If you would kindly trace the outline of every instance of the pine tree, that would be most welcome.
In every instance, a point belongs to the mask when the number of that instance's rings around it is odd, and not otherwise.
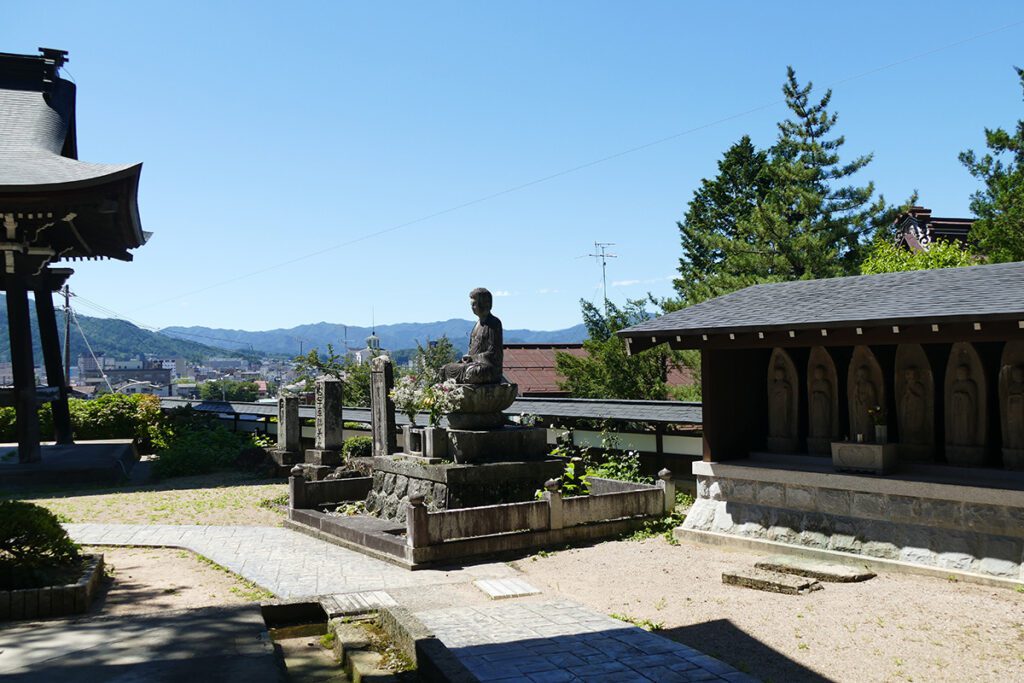
[[[718,174],[715,178],[702,180],[700,188],[695,192],[683,221],[677,222],[683,251],[679,266],[680,277],[673,282],[682,305],[691,305],[737,288],[722,261],[731,243],[739,237],[737,222],[747,219],[767,193],[767,179],[762,176],[768,161],[767,151],[756,149],[746,134],[728,149],[718,163]]]
[[[839,151],[846,139],[832,132],[839,115],[829,111],[831,90],[816,102],[811,100],[812,83],[801,86],[790,66],[783,89],[792,117],[780,123],[777,141],[767,153],[757,152],[746,137],[729,149],[719,166],[719,177],[705,182],[695,194],[684,222],[679,224],[684,252],[676,285],[682,305],[691,305],[704,299],[761,282],[830,277],[856,273],[870,236],[892,223],[900,208],[889,206],[881,195],[873,202],[874,184],[850,185],[849,178],[866,167],[873,157],[868,154],[843,163]]]
[[[985,130],[986,142],[990,152],[979,158],[971,151],[962,152],[958,157],[972,175],[985,183],[985,188],[972,195],[970,207],[977,219],[970,230],[969,237],[975,251],[991,262],[1024,261],[1024,120],[1019,120],[1014,135],[1001,128]],[[1015,67],[1023,90],[1024,86],[1024,69]]]

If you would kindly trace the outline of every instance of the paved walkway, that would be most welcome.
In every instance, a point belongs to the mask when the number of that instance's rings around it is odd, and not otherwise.
[[[470,583],[480,578],[512,578],[519,573],[503,563],[488,563],[451,571],[429,570],[412,571],[279,527],[67,524],[67,528],[74,540],[82,544],[182,547],[198,553],[284,598],[388,590],[404,605],[406,596],[429,594],[429,603],[446,605],[432,608],[414,600],[408,606],[481,681],[660,681],[728,681],[738,683],[756,680],[717,660],[685,646],[567,601],[545,602],[530,598],[487,603]]]

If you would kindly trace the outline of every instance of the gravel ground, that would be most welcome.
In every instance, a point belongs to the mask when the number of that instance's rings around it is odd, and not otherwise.
[[[270,598],[270,594],[248,583],[231,573],[203,560],[193,553],[178,549],[154,548],[86,547],[84,551],[102,553],[108,575],[112,577],[101,596],[91,610],[90,616],[117,616],[162,611],[249,603]]]
[[[1024,593],[934,578],[886,573],[861,584],[824,584],[825,589],[802,596],[783,595],[724,585],[721,580],[722,571],[753,567],[760,554],[685,543],[674,547],[661,537],[642,541],[621,541],[537,556],[514,563],[534,585],[602,611],[662,624],[661,634],[710,654],[766,681],[1024,681]]]

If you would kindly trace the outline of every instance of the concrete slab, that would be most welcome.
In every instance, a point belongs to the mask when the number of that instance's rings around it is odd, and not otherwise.
[[[132,439],[83,441],[70,445],[42,444],[41,459],[38,463],[17,463],[17,444],[0,444],[0,489],[33,486],[65,485],[71,483],[115,483],[127,479],[139,456]]]
[[[387,591],[365,591],[325,596],[320,599],[321,604],[327,613],[329,618],[366,613],[387,606],[395,606],[398,604]]]
[[[740,570],[733,572],[723,572],[722,581],[726,584],[785,594],[804,594],[822,588],[819,582],[815,580],[761,569],[754,569],[750,570]]]
[[[158,612],[121,617],[87,618],[38,622],[0,630],[0,677],[5,681],[80,683],[96,683],[114,680],[131,681],[245,681],[249,683],[283,683],[285,679],[257,605]]]
[[[513,578],[503,578],[501,579],[483,579],[474,581],[474,585],[493,600],[512,598],[539,594],[541,591],[525,581],[521,579]]]
[[[784,556],[780,555],[755,563],[755,568],[771,571],[816,579],[827,582],[837,582],[841,583],[866,581],[877,575],[863,566],[849,565],[800,557]]]

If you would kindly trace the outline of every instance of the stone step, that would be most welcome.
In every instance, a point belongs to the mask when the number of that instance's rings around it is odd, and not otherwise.
[[[865,567],[791,556],[773,556],[755,564],[755,568],[816,579],[821,581],[842,583],[867,581],[877,575],[869,571]]]
[[[761,569],[751,569],[732,572],[722,572],[722,583],[771,592],[796,595],[808,593],[823,588],[817,580]]]
[[[320,602],[329,618],[362,614],[373,611],[381,607],[397,605],[396,601],[386,591],[366,591],[324,596],[320,597]]]
[[[509,578],[507,579],[485,579],[474,581],[474,585],[486,594],[493,600],[512,598],[539,594],[541,591],[525,581],[515,578]]]

